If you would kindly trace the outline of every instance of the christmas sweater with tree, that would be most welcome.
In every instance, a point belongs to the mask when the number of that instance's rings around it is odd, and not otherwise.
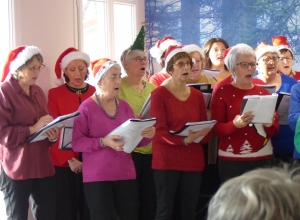
[[[219,88],[213,96],[211,108],[212,112],[212,119],[217,120],[217,123],[213,129],[216,135],[219,136],[220,140],[218,147],[218,151],[219,159],[233,161],[257,161],[272,158],[273,152],[273,148],[269,137],[275,136],[279,132],[278,116],[276,114],[274,123],[269,127],[264,126],[261,124],[256,124],[252,126],[247,125],[246,127],[241,128],[237,128],[233,123],[234,118],[240,113],[243,97],[247,95],[269,95],[269,92],[265,89],[255,85],[252,89],[247,90],[243,90],[235,87],[230,83]]]

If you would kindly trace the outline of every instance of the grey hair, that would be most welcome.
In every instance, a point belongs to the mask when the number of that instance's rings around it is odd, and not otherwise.
[[[124,67],[124,66],[123,62],[128,61],[126,62],[130,62],[132,58],[139,56],[147,56],[147,53],[145,51],[137,50],[131,50],[127,49],[126,51],[125,49],[121,55],[120,59],[123,67],[127,74],[127,70]]]
[[[38,58],[37,59],[42,65],[43,61],[43,56],[39,53],[38,53],[34,55],[29,59],[22,65],[13,73],[10,74],[14,77],[12,78],[15,78],[17,81],[19,77],[18,72],[19,71],[26,67],[28,64],[32,62],[34,58]]]
[[[256,55],[253,49],[249,45],[245,44],[237,44],[231,48],[229,52],[225,58],[224,62],[227,67],[229,71],[232,75],[233,79],[236,80],[236,75],[234,72],[236,65],[237,62],[239,58],[239,56],[244,55],[250,55],[254,57],[254,58],[256,62]]]
[[[289,169],[286,164],[284,168],[271,168],[259,169],[248,172],[238,177],[231,179],[224,183],[211,200],[209,204],[207,220],[222,220],[226,219],[235,220],[284,220],[291,220],[300,219],[300,168]]]

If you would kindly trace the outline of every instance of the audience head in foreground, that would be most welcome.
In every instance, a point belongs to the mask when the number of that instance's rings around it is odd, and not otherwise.
[[[223,184],[216,194],[215,194],[210,202],[208,210],[208,220],[219,220],[223,219],[238,220],[289,220],[300,219],[300,183],[300,168],[296,168],[291,170],[286,167],[282,168],[271,168],[259,169],[248,172],[238,177],[229,180]]]

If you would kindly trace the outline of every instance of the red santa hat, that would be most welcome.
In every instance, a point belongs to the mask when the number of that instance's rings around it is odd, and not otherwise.
[[[119,64],[115,61],[111,60],[107,58],[103,58],[91,62],[91,68],[93,72],[94,78],[94,85],[96,85],[106,74],[113,66],[117,66],[120,68],[121,68]]]
[[[78,51],[76,48],[71,47],[69,48],[68,48],[63,52],[62,53],[57,60],[55,66],[55,71],[57,79],[55,80],[55,84],[58,86],[63,84],[64,82],[62,78],[62,73],[71,61],[79,59],[80,60],[84,60],[87,65],[88,68],[90,64],[90,57],[86,53]]]
[[[263,43],[259,44],[255,50],[256,58],[257,62],[265,53],[276,53],[278,57],[280,56],[280,52],[279,51],[275,46],[271,46],[266,43],[267,42],[261,42]]]
[[[18,68],[25,64],[25,63],[35,55],[41,53],[41,51],[38,47],[34,46],[20,46],[9,52],[7,59],[5,62],[1,78],[1,82],[4,82],[8,75],[10,72],[10,74],[14,74]]]
[[[293,56],[293,52],[291,47],[287,42],[287,38],[284,36],[276,36],[272,38],[273,46],[277,47],[278,50],[284,49],[288,49],[291,53]]]
[[[164,58],[165,60],[165,67],[167,70],[167,65],[171,58],[175,55],[181,52],[186,52],[183,50],[183,46],[176,46],[170,45],[172,46],[168,46],[170,47],[166,50]]]
[[[189,53],[198,52],[203,60],[204,58],[205,60],[205,56],[203,51],[198,45],[192,44],[188,44],[190,45],[185,45],[184,44],[183,49],[185,52],[191,54]]]
[[[231,51],[232,47],[230,47],[224,50],[224,60],[230,51]]]
[[[174,45],[180,45],[173,37],[169,36],[166,37],[156,42],[155,46],[152,47],[149,51],[151,56],[156,59],[158,63],[161,63],[161,57],[166,50],[167,50],[169,46]]]

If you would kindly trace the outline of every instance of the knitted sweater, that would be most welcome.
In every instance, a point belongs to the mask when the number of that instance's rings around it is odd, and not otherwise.
[[[191,93],[187,100],[181,101],[174,96],[166,87],[161,86],[152,92],[151,97],[151,117],[157,117],[157,123],[155,124],[156,132],[152,142],[153,146],[153,151],[152,168],[159,170],[197,171],[202,171],[204,168],[204,157],[201,143],[205,143],[207,140],[207,136],[199,143],[192,143],[187,146],[182,143],[183,137],[168,133],[171,130],[176,131],[183,127],[188,122],[207,121],[205,102],[201,92],[191,87]]]
[[[276,135],[279,129],[278,116],[276,115],[274,123],[271,127],[266,127],[258,124],[252,127],[248,126],[241,128],[237,128],[233,123],[235,116],[240,114],[243,97],[247,95],[268,95],[269,93],[267,90],[258,86],[254,86],[252,89],[246,90],[239,89],[230,84],[228,84],[221,87],[216,92],[213,97],[211,106],[212,114],[212,119],[217,120],[217,123],[213,129],[216,135],[220,137],[219,148],[219,157],[221,160],[240,161],[254,161],[272,158],[272,146],[269,138]],[[261,133],[258,133],[257,129],[261,129]],[[259,134],[265,133],[263,136]]]

